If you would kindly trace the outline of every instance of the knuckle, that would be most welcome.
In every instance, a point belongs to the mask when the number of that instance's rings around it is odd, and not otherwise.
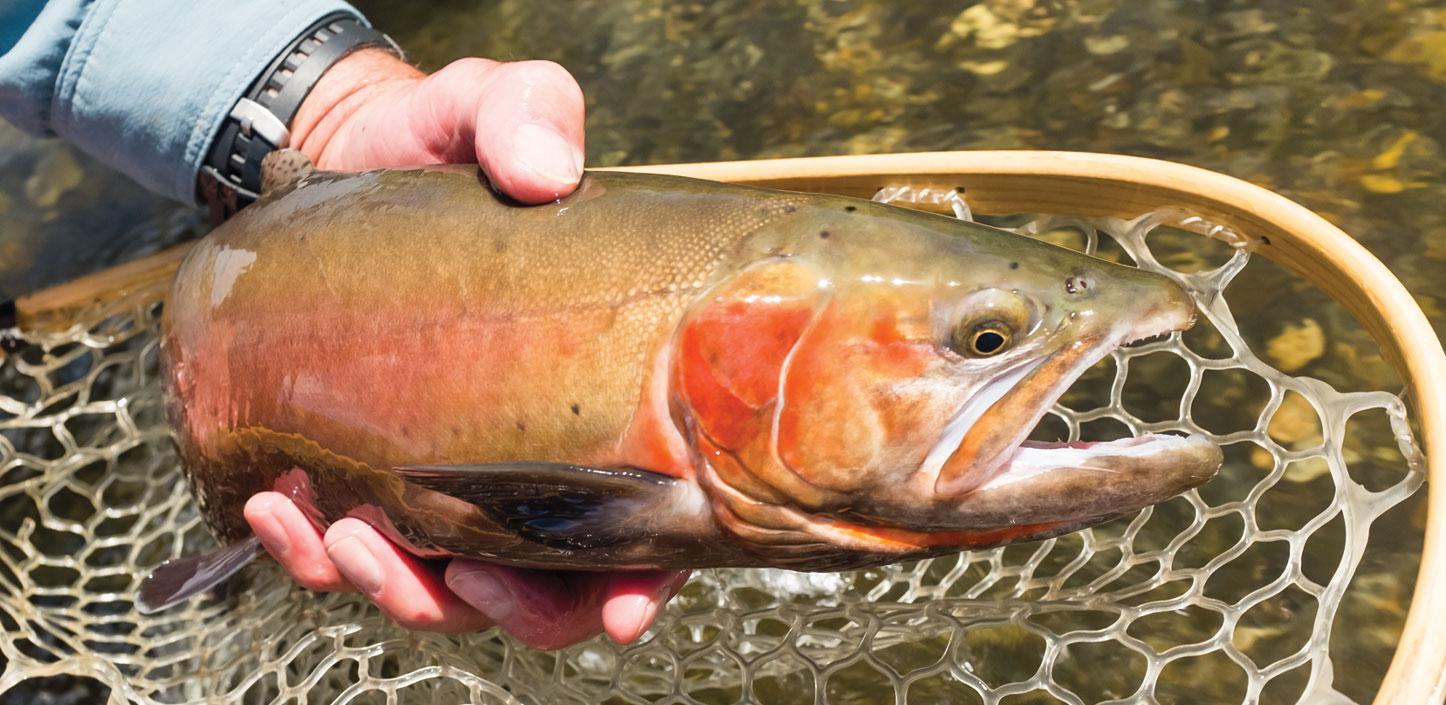
[[[522,80],[537,83],[545,82],[565,89],[569,92],[580,92],[575,79],[567,69],[555,62],[548,60],[528,60],[510,64],[511,72]]]
[[[481,74],[496,66],[497,62],[485,59],[474,57],[464,57],[453,61],[446,66],[442,71],[453,73]]]
[[[516,62],[517,67],[522,68],[539,73],[546,73],[566,75],[570,76],[566,69],[556,62],[550,60],[540,59],[533,59]]]

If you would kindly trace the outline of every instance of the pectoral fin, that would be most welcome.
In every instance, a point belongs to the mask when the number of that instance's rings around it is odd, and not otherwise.
[[[393,469],[408,483],[460,499],[481,508],[490,518],[524,538],[548,546],[573,550],[603,548],[648,538],[652,534],[691,531],[701,507],[694,484],[661,474],[630,468],[602,468],[538,462],[523,462],[506,464],[398,467]]]
[[[135,602],[136,609],[142,614],[151,614],[168,608],[223,582],[238,572],[263,552],[259,539],[252,537],[198,556],[182,557],[165,562],[142,581]]]

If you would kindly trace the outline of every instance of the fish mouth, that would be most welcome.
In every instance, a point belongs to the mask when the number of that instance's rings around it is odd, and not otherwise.
[[[1177,305],[1145,317],[1125,330],[1076,339],[1047,356],[1022,362],[996,375],[959,408],[920,467],[921,480],[931,483],[935,498],[971,509],[970,514],[994,514],[988,506],[1008,496],[1012,522],[1070,520],[1115,514],[1162,500],[1209,480],[1220,467],[1220,451],[1212,442],[1200,435],[1149,434],[1108,441],[1040,442],[1026,439],[1057,400],[1085,371],[1121,346],[1148,340],[1189,328],[1195,320],[1194,304],[1185,307]]]

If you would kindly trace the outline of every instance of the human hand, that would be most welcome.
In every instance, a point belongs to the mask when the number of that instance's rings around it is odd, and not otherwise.
[[[246,520],[267,551],[304,587],[316,591],[361,591],[398,625],[411,629],[452,633],[470,632],[497,625],[536,649],[558,649],[604,632],[621,644],[637,640],[686,580],[686,571],[553,572],[524,570],[463,559],[451,560],[442,572],[395,546],[370,525],[356,518],[342,519],[321,532],[285,494],[264,491],[250,498],[244,509]]]
[[[576,188],[583,162],[583,102],[580,89],[564,68],[549,62],[500,63],[478,59],[459,60],[428,77],[381,50],[355,52],[329,70],[306,99],[291,126],[292,143],[321,169],[341,171],[477,161],[497,188],[524,204],[556,200]],[[468,560],[451,560],[442,571],[412,556],[360,519],[346,518],[321,531],[284,494],[265,491],[252,497],[244,508],[247,522],[269,552],[302,586],[317,591],[360,590],[396,623],[411,629],[459,633],[498,625],[525,643],[543,649],[560,648],[605,631],[619,644],[637,640],[686,579],[687,573],[668,571],[572,573],[522,570]]]
[[[584,161],[583,96],[576,82],[563,67],[548,61],[497,62],[475,58],[461,59],[428,76],[381,50],[371,49],[352,53],[325,73],[301,106],[291,126],[291,146],[306,154],[318,169],[341,171],[447,163],[478,163],[496,188],[522,203],[535,204],[555,200],[573,191],[581,176]]]

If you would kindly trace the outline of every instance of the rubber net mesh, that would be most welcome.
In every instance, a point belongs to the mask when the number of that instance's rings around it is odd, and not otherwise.
[[[1374,519],[1420,486],[1424,473],[1398,397],[1383,392],[1341,393],[1316,380],[1284,375],[1247,349],[1221,293],[1248,261],[1241,235],[1177,213],[1155,213],[1130,221],[1044,217],[1012,221],[1018,233],[1060,241],[1171,275],[1192,289],[1204,316],[1192,332],[1122,349],[1081,379],[1036,432],[1047,440],[1168,431],[1204,432],[1225,446],[1227,462],[1219,478],[1198,491],[1094,529],[1038,543],[841,574],[807,574],[760,570],[701,570],[641,642],[625,648],[600,639],[555,653],[534,652],[494,632],[459,637],[412,633],[393,627],[357,597],[301,592],[269,561],[250,569],[231,589],[149,618],[135,613],[129,599],[140,577],[168,558],[212,545],[189,496],[165,427],[156,378],[159,287],[84,314],[64,333],[18,332],[21,345],[0,366],[0,515],[0,693],[26,678],[75,673],[111,687],[112,702],[381,703],[996,703],[1172,700],[1161,688],[1199,702],[1255,701],[1274,679],[1292,677],[1302,702],[1345,700],[1334,691],[1328,634]],[[1394,463],[1366,480],[1353,475],[1343,450],[1349,418],[1380,413]],[[956,195],[892,187],[877,198],[969,213]],[[1283,415],[1309,419],[1315,430],[1283,440],[1273,429]],[[1206,267],[1196,250],[1211,242],[1185,230],[1212,235],[1226,254]]]

